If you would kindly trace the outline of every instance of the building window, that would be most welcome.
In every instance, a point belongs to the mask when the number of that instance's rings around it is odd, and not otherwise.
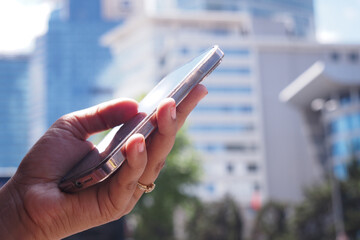
[[[331,60],[332,60],[336,62],[337,60],[338,62],[340,58],[340,54],[336,52],[334,52],[330,54],[330,56]]]
[[[253,111],[253,107],[250,105],[245,104],[243,105],[236,105],[230,106],[232,105],[216,106],[198,106],[195,110],[195,112],[206,112],[225,113],[247,113],[245,114],[252,113]]]
[[[249,173],[256,173],[258,170],[258,165],[255,163],[250,163],[247,165],[247,169]]]
[[[228,163],[226,167],[227,173],[232,174],[234,172],[234,168],[235,168],[233,164],[232,163]]]
[[[345,141],[338,141],[334,143],[333,144],[331,147],[331,153],[333,157],[345,157],[350,155],[350,153],[347,142]],[[336,162],[336,159],[335,160]]]
[[[215,193],[215,189],[216,191],[215,186],[214,184],[207,184],[205,187],[205,188],[207,192],[212,194]]]
[[[329,124],[328,131],[329,129],[329,134],[343,134],[348,132],[352,127],[352,123],[351,122],[353,121],[351,116],[347,115],[349,116],[342,116],[330,122]]]
[[[341,93],[339,97],[340,99],[340,104],[344,106],[347,105],[349,105],[351,102],[351,97],[349,92],[344,92],[342,93]]]
[[[254,125],[251,123],[244,124],[228,125],[213,125],[215,124],[209,125],[196,125],[190,126],[189,130],[193,132],[212,132],[231,133],[239,133],[252,132],[254,129]]]
[[[258,149],[256,145],[257,144],[237,144],[233,143],[235,144],[226,144],[225,149],[230,152],[254,152]]]
[[[228,86],[224,87],[220,86],[208,86],[207,88],[209,92],[214,93],[232,93],[237,94],[248,95],[252,93],[253,89],[249,86]]]
[[[348,56],[349,60],[354,63],[357,62],[358,62],[359,58],[359,54],[356,52],[351,52]]]
[[[337,164],[339,165],[335,165],[333,169],[334,171],[334,173],[337,179],[346,179],[347,177],[347,173],[346,166],[343,164]]]
[[[250,75],[251,73],[251,71],[249,67],[221,67],[221,66],[213,73],[224,74],[228,74],[245,75]]]
[[[186,55],[190,53],[188,52],[190,52],[188,48],[184,46],[185,47],[181,47],[180,49],[180,53],[183,55]]]
[[[260,191],[261,189],[260,184],[258,182],[254,182],[253,187],[254,191]]]
[[[350,119],[350,128],[351,130],[355,130],[360,129],[360,113],[356,113],[354,114],[349,117]]]
[[[227,48],[223,49],[223,50],[226,56],[239,56],[248,57],[250,54],[250,50],[245,48]]]
[[[360,137],[356,137],[355,139],[354,137],[351,141],[351,142],[352,150],[351,148],[352,153],[355,153],[360,152]]]

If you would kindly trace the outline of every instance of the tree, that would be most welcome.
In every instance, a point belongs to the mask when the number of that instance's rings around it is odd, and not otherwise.
[[[360,229],[360,162],[354,156],[347,167],[347,173],[348,177],[345,181],[341,182],[341,192],[343,207],[344,218],[345,226],[345,230],[347,234],[350,239],[359,239]]]
[[[327,180],[321,184],[314,186],[305,190],[304,195],[304,200],[300,203],[293,207],[293,211],[292,215],[287,215],[287,230],[288,234],[285,239],[312,240],[319,240],[336,239],[336,235],[335,228],[332,201],[332,191],[330,182]],[[351,239],[359,239],[360,233],[360,162],[354,156],[348,163],[346,167],[347,177],[343,180],[339,182],[341,201],[343,212],[343,217],[346,235]],[[270,211],[268,205],[265,205],[263,209],[259,212],[255,225],[254,233],[261,233],[259,239],[279,239],[276,234],[283,232],[283,211],[282,207],[276,203],[271,203]],[[274,221],[269,220],[268,214],[264,214],[269,211]]]
[[[227,195],[225,198],[217,202],[197,204],[192,217],[187,224],[187,228],[189,239],[206,240],[216,240],[220,239],[225,240],[241,240],[242,238],[243,223],[240,212],[240,209],[232,198]]]
[[[335,235],[334,222],[332,208],[331,191],[331,187],[329,183],[326,183],[321,185],[312,187],[312,188],[306,190],[305,193],[304,201],[295,207],[294,215],[292,220],[293,224],[293,233],[297,239],[318,240],[322,240],[335,239]]]
[[[150,194],[144,194],[131,214],[135,218],[137,222],[134,234],[134,239],[144,239],[151,240],[168,239],[166,240],[174,239],[174,233],[173,218],[175,209],[179,206],[184,205],[192,201],[197,201],[194,197],[189,196],[186,192],[186,188],[198,182],[200,170],[200,163],[197,158],[196,154],[184,130],[181,130],[177,135],[174,147],[168,157],[164,168],[156,181],[156,189]]]
[[[257,214],[251,235],[251,240],[274,240],[287,239],[287,240],[291,239],[290,234],[289,224],[288,222],[289,218],[288,209],[289,207],[285,204],[273,201],[270,201],[263,206]]]

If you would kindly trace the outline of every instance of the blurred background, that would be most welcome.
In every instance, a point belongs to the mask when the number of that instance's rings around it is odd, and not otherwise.
[[[0,186],[9,179],[28,150],[55,120],[64,114],[117,97],[130,97],[138,99],[168,73],[215,44],[223,49],[225,57],[221,65],[204,82],[210,92],[190,116],[185,127],[180,133],[164,170],[157,181],[157,188],[153,193],[145,195],[131,214],[117,221],[73,236],[68,239],[325,239],[360,239],[360,38],[360,0],[314,0],[53,0],[1,0],[0,5],[0,143]]]

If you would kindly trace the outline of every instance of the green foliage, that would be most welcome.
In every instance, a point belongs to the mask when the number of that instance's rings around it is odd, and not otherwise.
[[[174,211],[178,206],[189,204],[189,202],[193,202],[197,200],[189,195],[183,190],[188,186],[190,186],[198,182],[200,170],[200,164],[192,147],[184,131],[180,131],[177,135],[174,147],[168,157],[164,168],[156,181],[156,189],[150,194],[144,194],[138,203],[133,212],[137,220],[137,226],[134,233],[135,239],[142,239],[153,240],[165,239],[169,240],[174,239],[174,232],[173,219]]]
[[[305,197],[303,202],[296,206],[293,218],[293,229],[296,239],[320,240],[335,239],[334,223],[332,210],[331,189],[330,184],[327,183],[322,185],[311,187],[313,188],[305,190]]]
[[[220,239],[225,240],[238,240],[242,239],[243,224],[240,213],[240,210],[234,201],[228,195],[224,199],[218,202],[207,203],[197,204],[193,213],[192,217],[188,223],[187,229],[188,231],[189,239],[206,240],[216,240]]]
[[[287,221],[288,219],[288,206],[282,203],[271,201],[264,205],[258,213],[254,223],[253,230],[251,234],[251,240],[277,240],[286,239],[291,240],[289,229],[289,225]]]
[[[273,239],[320,240],[336,239],[332,201],[332,189],[329,181],[326,181],[319,185],[314,186],[304,191],[304,200],[292,208],[292,215],[284,214],[284,210],[282,205],[278,203],[270,203],[264,206],[258,214],[254,227],[253,233],[254,239]],[[351,239],[359,239],[360,227],[360,161],[352,157],[347,166],[348,177],[339,183],[345,229],[347,236]],[[267,218],[270,210],[270,220]],[[286,221],[288,224],[283,225]]]
[[[350,239],[359,239],[360,227],[360,162],[354,157],[350,162],[347,168],[348,176],[346,180],[341,183],[341,193],[343,204],[343,209],[345,225],[345,230]]]

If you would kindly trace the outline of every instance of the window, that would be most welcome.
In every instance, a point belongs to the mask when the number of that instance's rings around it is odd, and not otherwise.
[[[359,58],[359,54],[357,52],[353,52],[349,54],[348,57],[350,61],[354,63],[357,62],[358,62]]]
[[[250,55],[250,50],[245,48],[227,48],[223,49],[223,50],[226,56],[242,56],[246,57]]]
[[[350,94],[349,92],[344,92],[342,93],[341,93],[339,97],[340,99],[340,104],[344,106],[349,105],[351,103],[351,99]]]
[[[250,163],[247,165],[247,169],[249,173],[256,173],[258,170],[258,165],[255,163]]]
[[[335,165],[333,169],[334,171],[335,176],[338,180],[339,179],[343,180],[347,178],[347,173],[346,166],[343,164],[338,164],[340,165]]]
[[[231,106],[231,105],[216,106],[212,106],[200,105],[195,110],[195,112],[207,112],[226,113],[242,113],[246,114],[254,112],[253,111],[253,107],[250,105],[235,105]]]
[[[339,61],[340,57],[339,53],[335,52],[331,53],[330,56],[331,60],[333,60],[335,62]]]
[[[206,191],[212,194],[215,193],[215,189],[216,191],[215,186],[214,184],[208,184],[206,185],[205,186]]]
[[[330,134],[340,134],[348,132],[351,128],[352,117],[348,115],[347,116],[343,116],[336,119],[335,119],[329,123],[329,125],[328,129]]]
[[[213,132],[232,133],[241,133],[250,132],[254,130],[254,128],[253,124],[249,123],[247,124],[225,125],[213,125],[215,124],[209,125],[196,125],[190,126],[189,130],[193,132]]]
[[[360,152],[360,137],[355,137],[357,138],[353,138],[351,141],[351,150],[353,153]]]
[[[347,142],[345,141],[338,141],[333,144],[331,148],[331,153],[333,157],[345,157],[349,155],[350,153]]]
[[[355,130],[360,129],[360,113],[354,113],[356,114],[351,114],[353,115],[349,116],[350,120],[350,128],[351,130]]]
[[[225,147],[226,150],[230,152],[253,152],[257,150],[258,149],[256,145],[257,144],[243,144],[239,143],[237,144],[227,144]]]
[[[249,67],[231,67],[221,67],[221,66],[215,71],[213,72],[216,74],[229,74],[244,75],[248,75],[252,72],[251,71]]]
[[[232,174],[234,172],[234,168],[235,168],[233,164],[232,163],[228,163],[226,167],[227,173]]]
[[[183,55],[185,55],[189,54],[189,49],[186,47],[181,47],[180,49],[180,53]]]
[[[249,86],[225,86],[227,87],[219,86],[208,86],[207,88],[209,92],[214,93],[228,93],[241,94],[248,95],[252,93],[253,89]]]
[[[225,151],[232,152],[254,152],[258,149],[256,145],[257,144],[235,143],[229,143],[224,145],[223,143],[207,143],[203,144],[196,144],[196,149],[203,151],[214,153],[224,153]]]

